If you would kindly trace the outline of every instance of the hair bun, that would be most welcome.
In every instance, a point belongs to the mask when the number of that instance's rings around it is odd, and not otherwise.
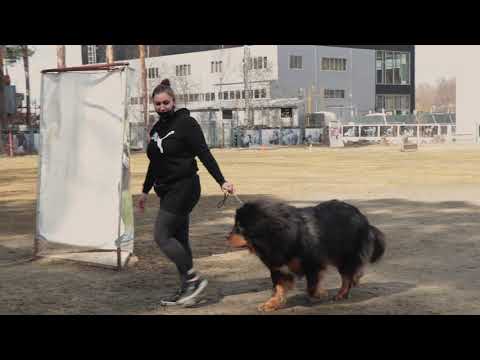
[[[171,87],[170,81],[169,79],[165,79],[163,80],[162,80],[160,84],[167,87]]]

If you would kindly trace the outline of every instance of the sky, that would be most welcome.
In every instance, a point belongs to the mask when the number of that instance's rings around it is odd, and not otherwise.
[[[478,47],[480,51],[480,46],[474,45],[416,45],[416,84],[425,82],[434,84],[439,77],[455,77],[460,68],[456,63],[461,62],[462,57],[462,53],[468,53],[472,46]],[[31,86],[32,100],[39,101],[41,76],[39,72],[43,69],[56,67],[56,45],[32,45],[36,51],[30,60],[31,74]],[[23,61],[15,65],[8,68],[13,84],[17,86],[17,92],[24,92],[25,86],[25,80],[23,70]],[[66,45],[66,60],[67,66],[72,66],[81,65],[81,52],[80,45]]]

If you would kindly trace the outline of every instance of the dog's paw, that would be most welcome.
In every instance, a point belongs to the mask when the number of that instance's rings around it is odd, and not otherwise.
[[[336,294],[336,295],[333,299],[334,301],[338,301],[348,299],[350,297],[349,293],[342,293],[340,292]]]
[[[258,310],[262,312],[271,312],[276,311],[280,309],[284,303],[284,301],[281,301],[277,299],[273,298],[262,304],[258,306]]]
[[[317,299],[321,299],[328,298],[328,294],[329,294],[328,290],[324,289],[316,289],[318,290],[314,293],[313,298]]]
[[[327,300],[329,295],[328,290],[322,289],[321,290],[317,290],[313,295],[309,295],[309,301],[314,303],[317,302],[325,300]]]

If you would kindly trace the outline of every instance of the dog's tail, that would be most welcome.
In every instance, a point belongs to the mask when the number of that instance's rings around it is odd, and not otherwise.
[[[369,225],[369,239],[373,244],[373,252],[370,258],[370,263],[374,263],[380,260],[383,255],[385,251],[386,246],[385,235],[377,228],[371,225]]]

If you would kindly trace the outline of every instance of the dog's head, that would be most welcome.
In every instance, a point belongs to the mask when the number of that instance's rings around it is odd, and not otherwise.
[[[235,216],[235,222],[231,231],[227,238],[230,245],[235,248],[247,248],[253,253],[253,248],[251,243],[248,238],[248,227],[251,222],[252,216],[254,216],[254,206],[250,203],[245,203],[241,208],[237,209]]]
[[[272,230],[276,230],[276,226],[282,218],[276,214],[280,204],[273,200],[270,199],[266,200],[259,200],[246,203],[236,211],[235,218],[235,222],[231,231],[228,237],[228,241],[233,248],[247,248],[253,253],[259,246],[266,245],[265,242],[271,237],[275,237],[276,234],[272,234]]]

